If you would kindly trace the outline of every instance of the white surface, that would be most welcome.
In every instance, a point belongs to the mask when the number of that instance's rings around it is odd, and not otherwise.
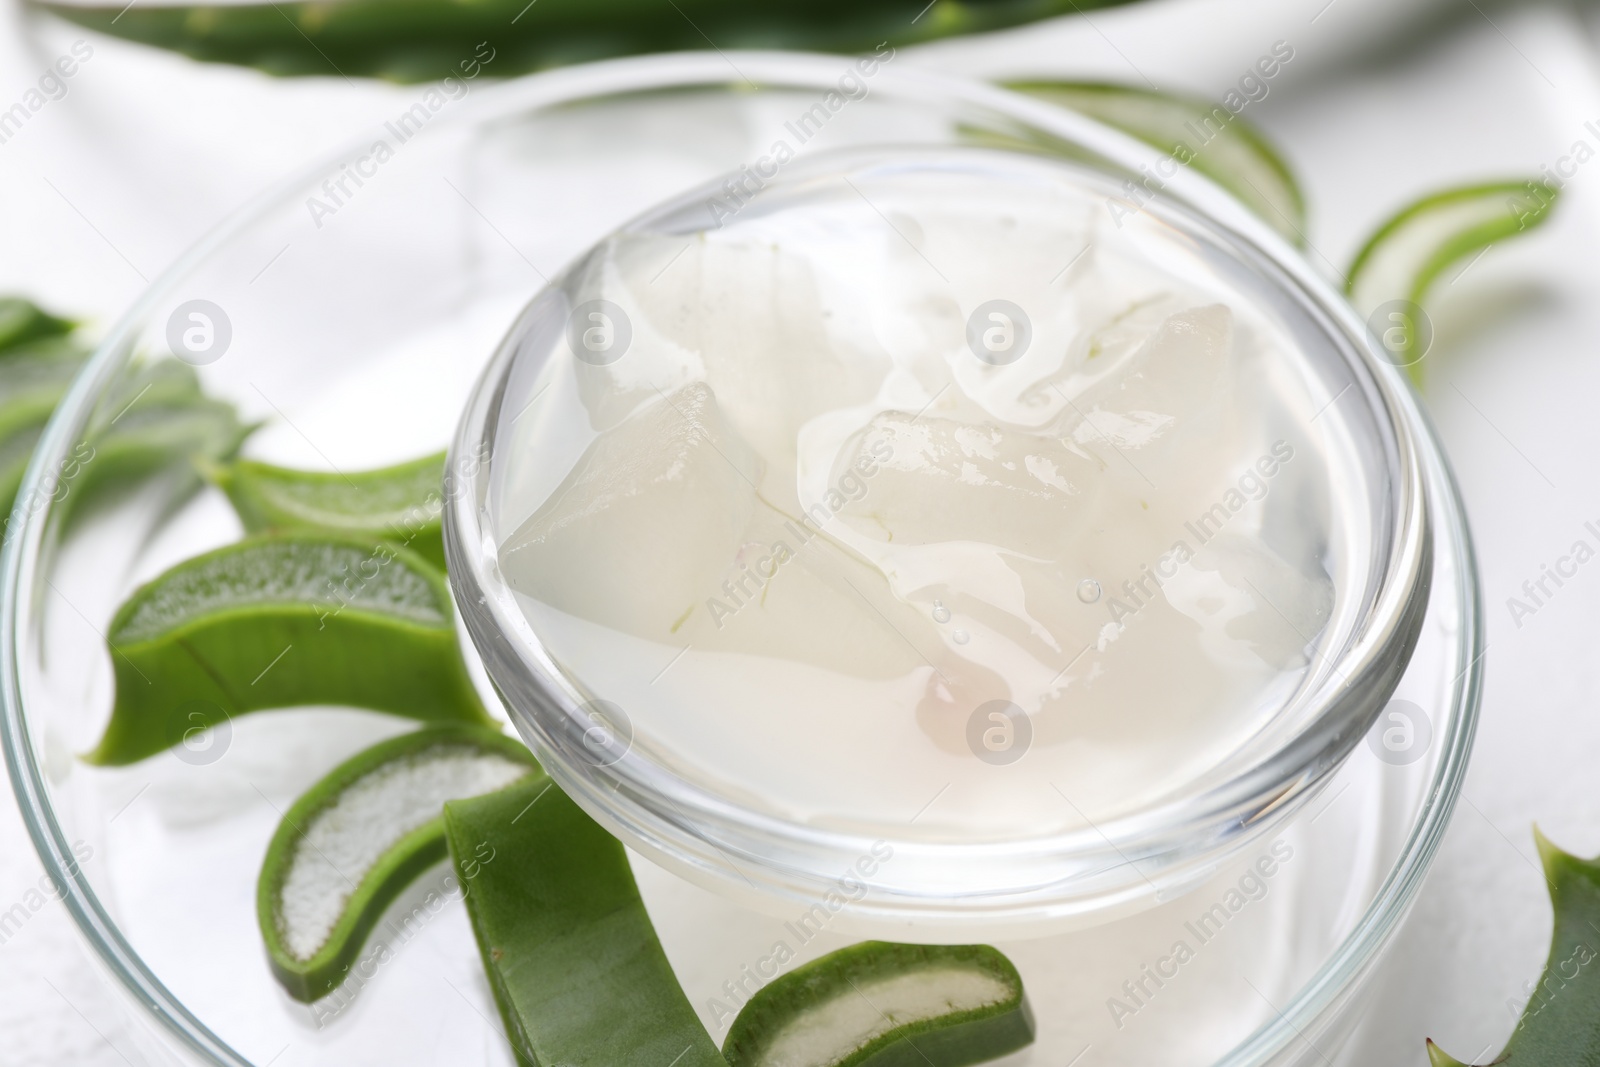
[[[1600,745],[1600,721],[1590,708],[1600,677],[1591,649],[1600,612],[1600,567],[1582,569],[1548,605],[1516,627],[1505,601],[1600,519],[1600,487],[1591,476],[1600,424],[1592,415],[1600,372],[1589,342],[1599,334],[1600,277],[1591,260],[1600,216],[1600,158],[1580,169],[1551,228],[1529,241],[1494,248],[1442,288],[1427,397],[1458,470],[1479,545],[1488,611],[1489,677],[1482,728],[1464,801],[1408,930],[1380,980],[1385,986],[1355,1062],[1422,1065],[1425,1035],[1464,1058],[1495,1052],[1515,1021],[1505,1002],[1538,973],[1548,945],[1549,911],[1528,828],[1535,820],[1559,843],[1579,853],[1600,851],[1600,801],[1589,762]],[[1098,13],[1079,23],[1007,34],[1002,41],[941,45],[926,54],[952,70],[1067,73],[1218,93],[1278,38],[1292,42],[1298,57],[1246,113],[1275,135],[1303,180],[1311,200],[1313,255],[1334,272],[1370,227],[1406,198],[1446,183],[1525,173],[1566,154],[1578,138],[1600,145],[1583,123],[1600,119],[1594,28],[1564,7],[1425,1],[1396,16],[1397,0],[1160,0],[1146,7]],[[21,290],[105,324],[165,265],[232,208],[301,161],[376,125],[416,90],[331,78],[282,82],[100,40],[63,100],[49,103],[0,149],[0,290]],[[22,902],[29,918],[0,948],[0,1060],[9,1065],[138,1063],[109,996],[80,954],[60,905],[30,906],[40,870],[13,811],[0,806],[0,914]],[[0,108],[14,102],[80,34],[56,25],[41,39],[24,35],[22,15],[0,9]]]

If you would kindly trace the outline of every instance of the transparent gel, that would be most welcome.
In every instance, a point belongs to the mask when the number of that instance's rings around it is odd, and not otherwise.
[[[1144,811],[1201,789],[1297,699],[1324,647],[1344,636],[1341,583],[1362,567],[1349,556],[1371,518],[1338,473],[1360,467],[1282,331],[1175,230],[1124,223],[1071,165],[976,148],[828,154],[797,163],[766,182],[734,181],[660,209],[598,243],[534,301],[504,399],[490,495],[499,566],[532,630],[575,688],[629,719],[635,750],[713,793],[777,819],[867,835],[988,843],[1066,832]]]

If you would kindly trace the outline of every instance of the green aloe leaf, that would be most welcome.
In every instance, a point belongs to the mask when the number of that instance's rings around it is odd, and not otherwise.
[[[9,531],[11,514],[28,461],[51,413],[89,356],[88,350],[71,339],[72,323],[43,311],[30,302],[16,297],[0,298],[0,501],[5,507],[4,525]],[[52,485],[50,495],[64,494],[71,490]],[[75,465],[68,474],[75,477],[80,468]],[[73,458],[82,460],[82,450]],[[33,510],[45,504],[41,499]]]
[[[463,725],[434,725],[382,742],[343,762],[298,799],[284,815],[267,850],[258,883],[258,920],[274,975],[292,997],[308,1003],[328,994],[343,980],[386,907],[426,869],[447,858],[442,811],[445,801],[491,792],[524,778],[548,782],[538,763],[520,742],[488,728]]]
[[[91,353],[72,335],[76,325],[18,297],[0,298],[0,499],[7,506],[3,524],[8,533],[17,511],[34,513],[54,499],[69,520],[102,492],[125,489],[157,473],[174,469],[184,472],[174,490],[180,497],[198,486],[192,464],[220,462],[232,456],[252,428],[240,422],[232,405],[205,397],[194,368],[174,360],[137,361],[109,391],[98,422],[47,477],[35,499],[17,501],[24,471],[50,416]]]
[[[449,596],[442,575],[415,554],[396,546],[322,534],[292,534],[248,539],[183,562],[137,590],[113,618],[108,634],[116,685],[112,716],[100,743],[85,758],[93,763],[115,765],[134,762],[177,744],[194,731],[254,710],[318,704],[361,707],[427,721],[490,722],[461,658]]]
[[[254,66],[274,74],[376,76],[402,81],[428,81],[451,75],[473,77],[485,69],[500,77],[576,62],[641,53],[706,49],[783,48],[831,52],[857,52],[1003,28],[1122,3],[1129,0],[940,0],[930,6],[926,0],[767,0],[761,4],[726,0],[677,0],[676,4],[641,0],[511,0],[356,0],[156,6],[34,0],[34,5],[74,23],[118,37],[175,50],[198,59]]]
[[[27,299],[13,296],[0,298],[0,359],[25,343],[53,337],[63,337],[73,332],[78,324],[70,320],[53,315]]]
[[[1430,194],[1405,207],[1381,225],[1360,250],[1348,272],[1347,293],[1356,310],[1366,317],[1392,361],[1405,368],[1419,388],[1423,382],[1423,361],[1431,344],[1432,328],[1423,306],[1432,287],[1448,269],[1494,244],[1532,230],[1547,221],[1558,194],[1543,183],[1507,181],[1467,186]]]
[[[64,470],[69,514],[106,492],[125,489],[140,480],[171,469],[180,472],[181,484],[175,487],[176,496],[186,495],[201,485],[196,465],[223,460],[234,454],[254,427],[241,423],[232,404],[202,396],[182,401],[160,402],[152,391],[123,410],[116,422],[89,436],[75,453],[81,457],[75,481]]]
[[[667,961],[639,895],[623,846],[556,787],[530,779],[496,793],[445,804],[446,833],[488,979],[519,1065],[523,1067],[648,1067],[727,1067],[695,1013]]]
[[[866,941],[835,952],[795,969],[763,987],[739,1012],[724,1043],[724,1053],[731,1067],[940,1067],[963,1067],[1003,1056],[1033,1043],[1035,1030],[1019,974],[1005,955],[987,945],[931,946]]]
[[[1304,246],[1306,222],[1304,198],[1294,175],[1282,156],[1253,124],[1211,100],[1112,84],[1030,81],[1007,83],[1010,88],[1087,115],[1166,152],[1223,187],[1293,243]]]
[[[1600,949],[1600,860],[1583,860],[1560,850],[1535,829],[1534,833],[1554,911],[1551,946],[1543,972],[1505,1048],[1491,1063],[1533,1067],[1592,1067],[1600,1063],[1600,999],[1593,972]],[[1431,1067],[1467,1067],[1428,1040],[1427,1047]]]
[[[243,459],[207,472],[229,497],[248,532],[323,529],[405,545],[443,569],[445,563],[441,535],[442,495],[445,455],[441,453],[391,467],[347,474],[303,471]]]

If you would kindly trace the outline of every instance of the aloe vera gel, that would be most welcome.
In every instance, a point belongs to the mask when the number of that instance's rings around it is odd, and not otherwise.
[[[1340,576],[1351,572],[1363,505],[1337,478],[1347,443],[1280,326],[1180,233],[1151,217],[1108,213],[1105,191],[1062,162],[976,149],[812,158],[769,177],[749,172],[604,239],[536,301],[503,404],[490,491],[499,566],[532,632],[577,690],[627,719],[635,751],[735,803],[788,820],[883,835],[985,842],[1059,832],[1144,809],[1201,787],[1291,707],[1341,616]]]

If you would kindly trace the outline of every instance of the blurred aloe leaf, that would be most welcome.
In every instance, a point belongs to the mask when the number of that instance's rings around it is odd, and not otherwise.
[[[47,312],[28,300],[17,297],[0,297],[0,501],[6,506],[5,526],[9,530],[11,512],[29,459],[48,418],[90,353],[88,349],[71,338],[76,324]]]
[[[1492,1064],[1515,1064],[1519,1067],[1587,1067],[1600,1063],[1600,985],[1595,984],[1593,971],[1600,956],[1600,860],[1583,860],[1560,850],[1535,829],[1534,833],[1554,911],[1552,942],[1544,971],[1531,993],[1509,1042]],[[1431,1067],[1468,1067],[1442,1051],[1430,1040],[1426,1043]]]
[[[404,82],[433,81],[450,75],[474,77],[486,65],[496,77],[577,62],[640,53],[703,49],[780,48],[849,53],[992,30],[1124,3],[1131,0],[919,0],[682,0],[670,4],[654,0],[363,0],[159,6],[34,1],[33,5],[80,25],[113,36],[179,51],[196,59],[252,66],[277,75],[376,76]]]
[[[232,404],[204,395],[194,368],[171,359],[137,363],[125,379],[117,385],[106,406],[111,421],[86,435],[87,456],[69,494],[68,515],[101,496],[166,471],[174,471],[180,480],[171,488],[175,497],[185,497],[203,484],[199,466],[231,459],[254,427],[241,422]]]
[[[1305,245],[1305,202],[1298,183],[1282,156],[1256,127],[1238,115],[1209,100],[1113,84],[1029,81],[1008,83],[1006,87],[1084,114],[1170,154],[1227,190],[1291,242]]]
[[[1357,255],[1347,274],[1347,293],[1356,310],[1367,320],[1392,362],[1405,368],[1419,389],[1423,383],[1423,362],[1432,341],[1432,327],[1423,305],[1436,280],[1453,265],[1482,252],[1495,243],[1538,227],[1548,218],[1558,196],[1555,190],[1538,181],[1506,181],[1452,188],[1423,197],[1400,210],[1377,229]]]
[[[60,337],[70,334],[76,327],[76,323],[50,314],[31,301],[18,297],[0,297],[0,358],[18,350],[25,343],[51,337]]]
[[[3,524],[7,534],[18,515],[40,510],[53,498],[71,515],[102,492],[114,490],[169,468],[182,470],[180,492],[186,493],[200,484],[193,462],[222,460],[232,456],[249,432],[231,405],[205,396],[194,368],[171,359],[136,362],[108,394],[103,420],[67,455],[30,500],[18,500],[23,474],[48,419],[91,353],[90,348],[75,337],[76,324],[19,297],[0,297],[0,500],[7,506]]]

